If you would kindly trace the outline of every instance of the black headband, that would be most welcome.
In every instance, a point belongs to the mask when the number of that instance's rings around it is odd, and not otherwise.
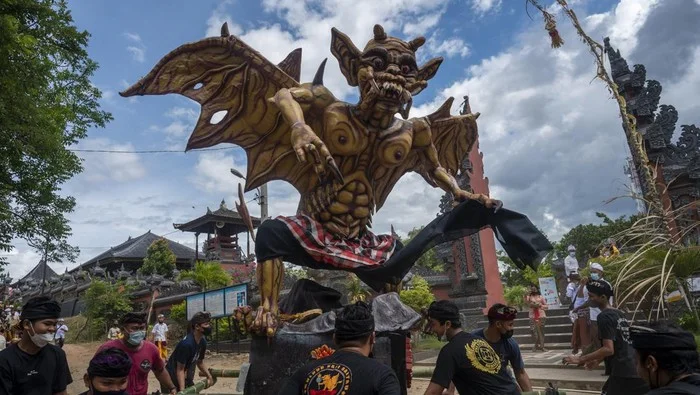
[[[688,332],[681,331],[663,332],[658,332],[652,329],[643,327],[631,327],[630,334],[633,348],[644,350],[688,350],[692,351],[698,348],[693,335]]]
[[[124,351],[116,348],[108,348],[95,355],[90,362],[87,372],[89,377],[96,377],[119,378],[128,376],[132,365],[130,358]]]
[[[146,313],[130,312],[123,315],[120,321],[121,325],[125,325],[134,323],[137,324],[143,324],[147,322]]]
[[[44,319],[55,319],[59,318],[61,311],[60,305],[55,300],[48,298],[42,297],[40,298],[32,299],[27,302],[22,309],[20,320],[22,321],[27,320],[32,321]]]
[[[352,340],[364,337],[372,333],[375,328],[374,318],[372,317],[362,320],[348,320],[336,317],[335,324],[335,337],[339,340]]]
[[[596,295],[602,295],[610,297],[613,296],[613,291],[611,286],[608,282],[602,281],[592,281],[587,284],[586,287],[589,293],[592,293]]]
[[[428,309],[428,317],[435,319],[441,322],[449,321],[455,323],[460,322],[460,317],[459,310],[456,305],[452,304],[433,302]]]

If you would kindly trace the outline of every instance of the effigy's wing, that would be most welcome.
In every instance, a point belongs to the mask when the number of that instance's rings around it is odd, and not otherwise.
[[[456,116],[451,116],[450,111],[454,98],[449,98],[437,111],[426,117],[429,122],[432,141],[437,151],[440,164],[452,175],[456,176],[462,162],[472,148],[478,137],[476,121],[478,114],[472,114]],[[401,165],[389,170],[379,179],[382,181],[373,186],[375,198],[376,211],[382,207],[395,183],[405,174],[412,171],[421,175],[433,188],[438,186],[434,180],[430,169],[425,166],[425,160],[422,156],[424,152],[417,150],[412,150]]]
[[[428,115],[433,143],[437,151],[440,164],[444,168],[453,176],[456,176],[464,159],[469,153],[478,138],[478,130],[476,122],[479,114],[470,114],[454,116],[450,116],[450,109],[454,100],[451,96],[435,113]]]
[[[230,143],[243,147],[247,156],[246,192],[273,180],[285,180],[301,191],[306,190],[310,181],[315,174],[311,165],[299,162],[291,145],[290,128],[275,105],[267,101],[281,89],[301,86],[297,80],[301,54],[299,50],[293,51],[278,67],[235,36],[229,34],[224,25],[221,37],[213,37],[182,45],[162,58],[146,76],[120,94],[125,97],[137,95],[160,95],[174,93],[182,95],[198,102],[201,106],[200,116],[186,146],[186,150],[205,148],[222,143]],[[314,119],[307,119],[307,123],[313,124]],[[285,71],[296,75],[290,76]]]

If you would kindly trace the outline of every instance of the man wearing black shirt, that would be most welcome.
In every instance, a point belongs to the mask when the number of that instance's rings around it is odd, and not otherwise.
[[[16,345],[0,352],[0,395],[65,395],[67,387],[73,381],[68,366],[65,353],[62,349],[49,343],[53,339],[61,309],[57,302],[48,297],[43,296],[30,299],[24,306],[20,318],[20,323],[22,330],[22,337]]]
[[[370,306],[363,302],[358,303],[344,307],[336,316],[335,325],[334,340],[338,348],[332,355],[306,364],[294,373],[285,383],[278,395],[295,395],[332,394],[355,395],[401,395],[401,390],[397,377],[390,367],[368,357],[375,342],[374,321]]]
[[[424,395],[440,395],[453,383],[460,395],[489,395],[494,394],[515,395],[520,393],[517,389],[512,379],[503,377],[499,375],[502,366],[500,357],[489,344],[486,340],[462,331],[458,306],[449,301],[444,300],[431,303],[428,311],[428,320],[429,330],[441,339],[444,335],[449,342],[439,353],[431,381]]]
[[[661,323],[654,323],[644,327],[631,327],[631,333],[632,345],[637,354],[637,373],[653,388],[647,395],[687,395],[700,394],[700,361],[694,336],[690,333],[675,326]]]
[[[177,344],[165,367],[178,391],[181,391],[188,387],[194,385],[195,364],[207,377],[208,383],[207,387],[214,384],[213,378],[204,363],[204,360],[207,344],[205,336],[211,335],[211,328],[210,323],[211,317],[209,313],[205,312],[199,312],[194,315],[190,321],[189,332],[185,338]],[[163,387],[162,391],[167,393],[167,389]]]
[[[517,383],[523,392],[531,391],[532,388],[529,377],[525,369],[519,346],[512,336],[514,332],[514,321],[517,315],[517,310],[503,304],[497,303],[490,308],[487,315],[489,323],[487,328],[474,331],[472,334],[488,341],[489,345],[494,349],[501,359],[501,368],[498,374],[504,379],[506,379],[512,383],[512,387],[508,391],[517,393],[518,390],[508,371],[508,363],[512,367]]]
[[[584,365],[588,368],[592,368],[600,364],[603,359],[607,359],[611,372],[610,376],[604,385],[601,394],[606,395],[630,395],[645,394],[649,389],[646,384],[637,374],[634,352],[630,342],[629,323],[625,317],[624,313],[619,310],[609,307],[609,299],[613,294],[611,285],[607,282],[597,281],[590,281],[587,286],[591,306],[600,308],[601,312],[598,316],[598,334],[601,341],[602,347],[592,353],[581,356],[572,355],[564,358],[564,363]]]

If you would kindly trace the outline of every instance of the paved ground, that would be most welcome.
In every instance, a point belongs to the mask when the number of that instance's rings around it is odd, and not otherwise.
[[[561,359],[568,353],[563,350],[553,350],[542,353],[523,352],[527,370],[535,387],[545,387],[549,381],[561,389],[577,388],[582,390],[599,391],[606,378],[601,375],[601,370],[588,371],[574,367],[566,367],[561,364]],[[76,394],[86,390],[82,378],[88,363],[100,343],[87,343],[85,344],[68,344],[64,347],[74,381],[68,388],[68,393]],[[427,387],[430,374],[434,368],[437,351],[415,352],[414,383],[408,394],[413,395],[422,395]],[[239,354],[219,354],[213,353],[207,356],[208,366],[214,368],[237,369],[248,359],[247,353]],[[207,390],[202,394],[235,394],[237,379],[233,378],[220,379],[213,388]],[[151,392],[159,388],[157,380],[151,375],[149,382],[149,388]],[[567,395],[575,395],[590,394],[593,392],[575,392],[567,391]]]

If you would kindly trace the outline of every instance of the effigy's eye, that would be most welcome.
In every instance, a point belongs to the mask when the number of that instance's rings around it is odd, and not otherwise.
[[[385,64],[384,60],[379,58],[375,58],[372,63],[373,66],[375,70],[383,70],[385,66]]]
[[[402,65],[401,68],[401,70],[403,74],[407,74],[411,72],[411,70],[410,66],[406,65]]]

